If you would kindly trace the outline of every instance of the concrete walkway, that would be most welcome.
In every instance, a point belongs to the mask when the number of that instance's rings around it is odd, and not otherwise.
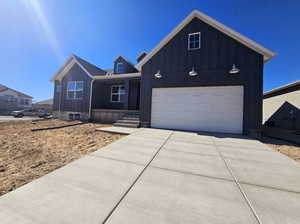
[[[12,192],[0,197],[0,216],[1,224],[37,224],[70,223],[74,224],[90,223],[129,223],[133,224],[148,223],[207,223],[214,224],[249,223],[296,224],[300,223],[300,166],[295,162],[255,140],[227,135],[210,135],[152,129],[138,129],[140,130],[76,161]]]

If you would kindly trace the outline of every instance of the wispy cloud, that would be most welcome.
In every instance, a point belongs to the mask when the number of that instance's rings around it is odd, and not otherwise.
[[[47,40],[53,51],[59,61],[64,61],[65,57],[59,42],[49,22],[39,1],[40,0],[23,0],[29,10],[33,11],[37,19],[37,20],[41,27]]]

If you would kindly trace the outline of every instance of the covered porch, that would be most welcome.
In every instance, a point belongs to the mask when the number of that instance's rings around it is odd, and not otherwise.
[[[131,75],[131,77],[127,77],[120,75],[116,76],[118,77],[112,76],[106,77],[106,76],[101,79],[95,79],[92,84],[91,111],[91,120],[94,121],[104,123],[114,123],[121,119],[125,116],[132,115],[136,117],[139,115],[140,93],[140,75]]]

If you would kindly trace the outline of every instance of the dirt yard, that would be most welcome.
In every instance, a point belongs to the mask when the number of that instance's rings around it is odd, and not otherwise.
[[[266,144],[270,147],[295,160],[298,162],[300,162],[300,145],[295,144],[287,142],[288,141],[280,140],[276,139],[263,136],[262,142]]]
[[[87,124],[59,129],[32,132],[31,129],[70,124],[73,122],[65,122],[57,120],[46,120],[37,122],[33,125],[30,121],[10,122],[0,123],[0,196],[52,171],[69,163],[74,160],[79,158],[86,154],[94,151],[120,138],[121,135],[112,134],[101,132],[96,132],[94,128],[105,126],[98,124]],[[77,121],[72,123],[78,123]]]

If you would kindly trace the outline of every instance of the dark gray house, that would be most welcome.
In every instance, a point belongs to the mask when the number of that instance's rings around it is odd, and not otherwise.
[[[276,88],[264,93],[263,100],[263,121],[266,126],[288,130],[300,131],[300,80],[277,88]]]
[[[261,128],[262,118],[263,72],[264,64],[276,55],[273,52],[204,14],[196,10],[187,17],[152,50],[148,54],[144,52],[137,57],[137,65],[133,64],[121,56],[116,58],[113,69],[107,70],[101,69],[74,55],[72,56],[51,80],[55,82],[54,95],[54,114],[58,117],[65,119],[87,119],[104,122],[116,122],[120,125],[129,124],[137,126],[196,131],[209,131],[247,134]]]

